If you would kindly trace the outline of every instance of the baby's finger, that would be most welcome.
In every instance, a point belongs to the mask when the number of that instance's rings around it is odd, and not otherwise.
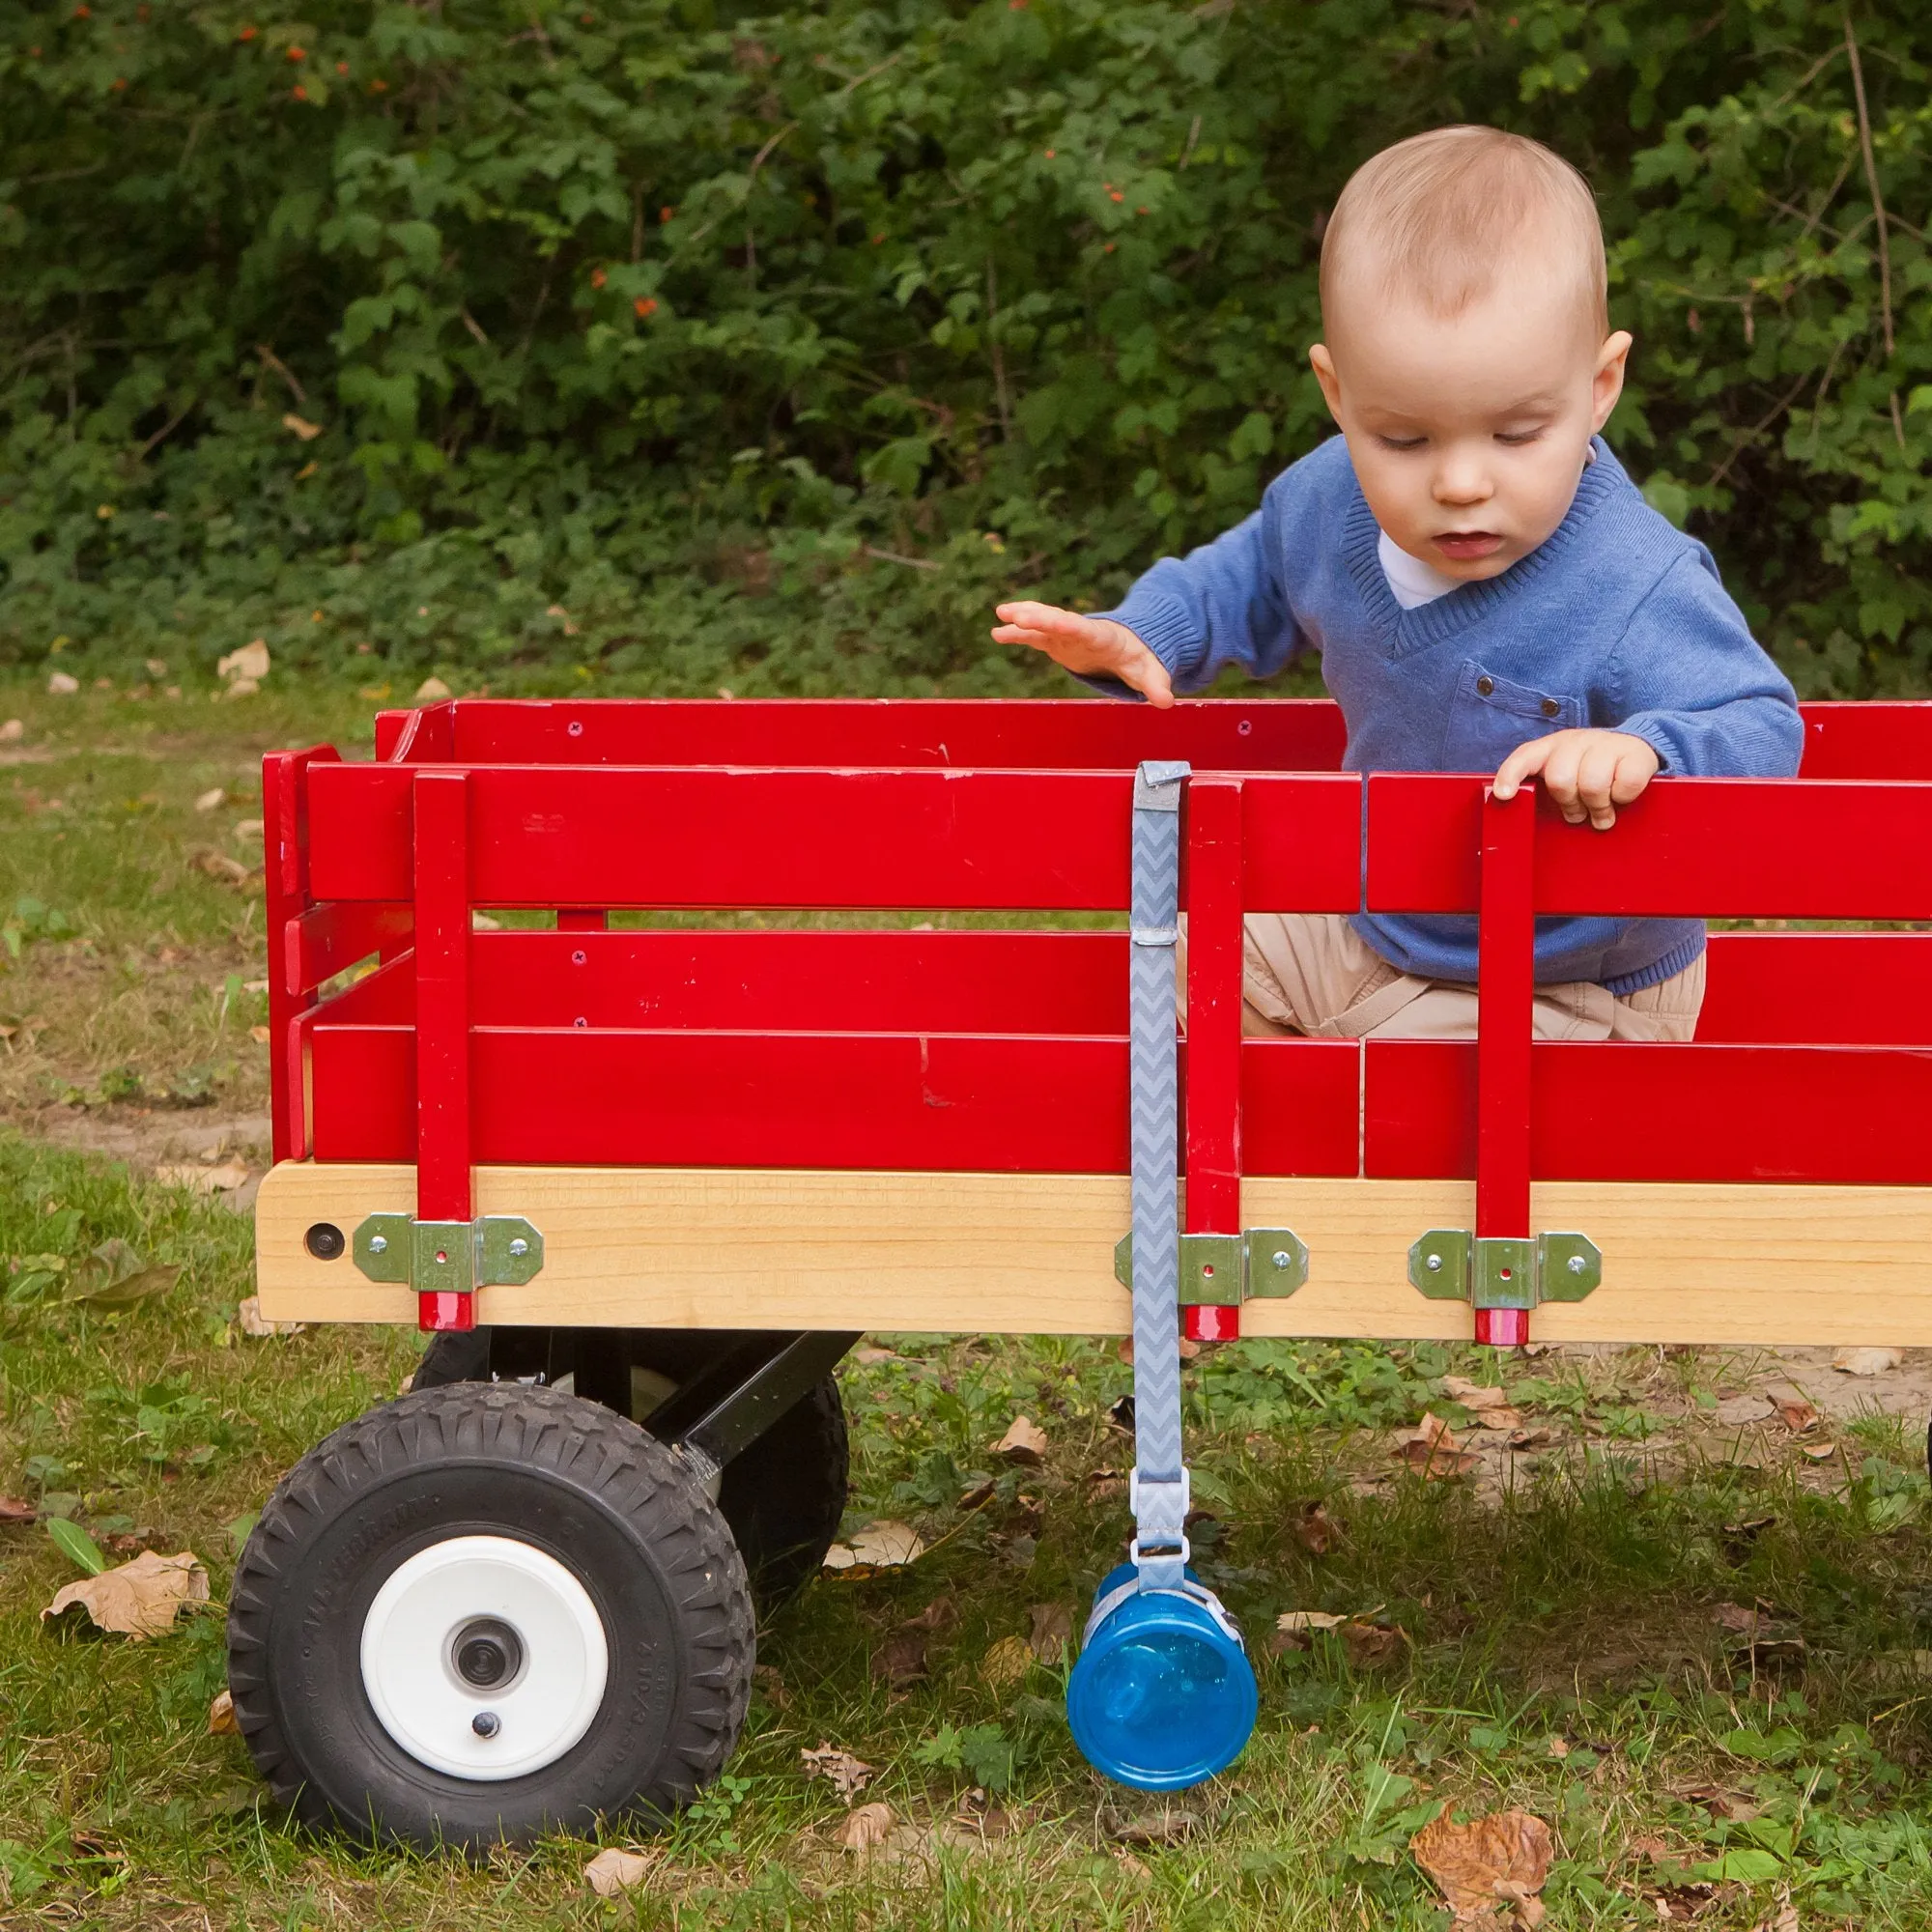
[[[1622,752],[1619,756],[1611,792],[1612,801],[1618,805],[1628,805],[1641,795],[1659,768],[1660,762],[1653,749],[1639,741],[1639,745]]]
[[[1526,780],[1543,770],[1551,749],[1551,741],[1547,739],[1529,741],[1520,746],[1505,758],[1492,781],[1492,791],[1496,798],[1505,802],[1513,797]]]
[[[1005,624],[1064,637],[1085,639],[1094,629],[1093,621],[1075,612],[1032,600],[1020,600],[996,606],[996,614]]]
[[[1600,744],[1592,745],[1579,761],[1577,780],[1578,796],[1592,826],[1599,830],[1608,830],[1616,821],[1612,794],[1618,767],[1618,754],[1614,745]]]
[[[1551,741],[1551,748],[1542,773],[1544,787],[1567,822],[1577,825],[1585,822],[1589,811],[1579,796],[1579,772],[1582,756],[1581,747],[1573,739],[1559,735]]]
[[[1170,674],[1155,654],[1144,646],[1136,660],[1122,672],[1124,680],[1142,693],[1150,704],[1156,708],[1171,708],[1175,701]]]

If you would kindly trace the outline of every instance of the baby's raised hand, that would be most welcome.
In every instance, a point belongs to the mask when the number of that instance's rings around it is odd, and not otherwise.
[[[1607,829],[1615,823],[1615,807],[1629,804],[1640,795],[1660,768],[1660,756],[1648,742],[1632,734],[1603,729],[1565,729],[1524,743],[1502,761],[1492,788],[1495,798],[1511,799],[1525,780],[1538,775],[1567,822]]]
[[[1091,617],[1031,600],[1000,604],[995,612],[1002,621],[990,634],[995,641],[1038,649],[1074,673],[1112,675],[1140,693],[1155,707],[1170,707],[1175,701],[1168,670],[1135,633],[1116,620]]]

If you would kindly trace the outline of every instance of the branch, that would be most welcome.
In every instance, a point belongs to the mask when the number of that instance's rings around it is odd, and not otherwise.
[[[263,363],[281,377],[291,389],[298,405],[306,406],[306,392],[299,381],[280,358],[266,345],[258,345],[257,353]]]
[[[1872,132],[1859,47],[1848,10],[1844,16],[1844,33],[1853,82],[1861,153],[1877,225],[1881,286],[1883,340],[1888,363],[1894,359],[1895,346],[1888,224],[1876,165]]]

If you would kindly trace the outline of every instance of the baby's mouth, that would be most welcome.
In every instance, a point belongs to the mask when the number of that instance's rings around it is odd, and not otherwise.
[[[1470,561],[1482,559],[1493,554],[1502,547],[1504,540],[1500,534],[1484,530],[1441,533],[1433,539],[1434,546],[1447,558],[1454,561]]]

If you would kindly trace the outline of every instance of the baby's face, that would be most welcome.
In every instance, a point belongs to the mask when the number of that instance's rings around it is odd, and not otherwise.
[[[1328,338],[1310,357],[1348,445],[1358,482],[1379,526],[1400,548],[1449,576],[1471,582],[1497,576],[1550,536],[1568,512],[1584,465],[1589,438],[1605,424],[1620,392],[1631,337],[1621,330],[1599,343],[1572,295],[1531,270],[1499,276],[1493,291],[1451,320],[1431,315],[1419,304],[1388,304],[1344,286],[1330,306]]]

